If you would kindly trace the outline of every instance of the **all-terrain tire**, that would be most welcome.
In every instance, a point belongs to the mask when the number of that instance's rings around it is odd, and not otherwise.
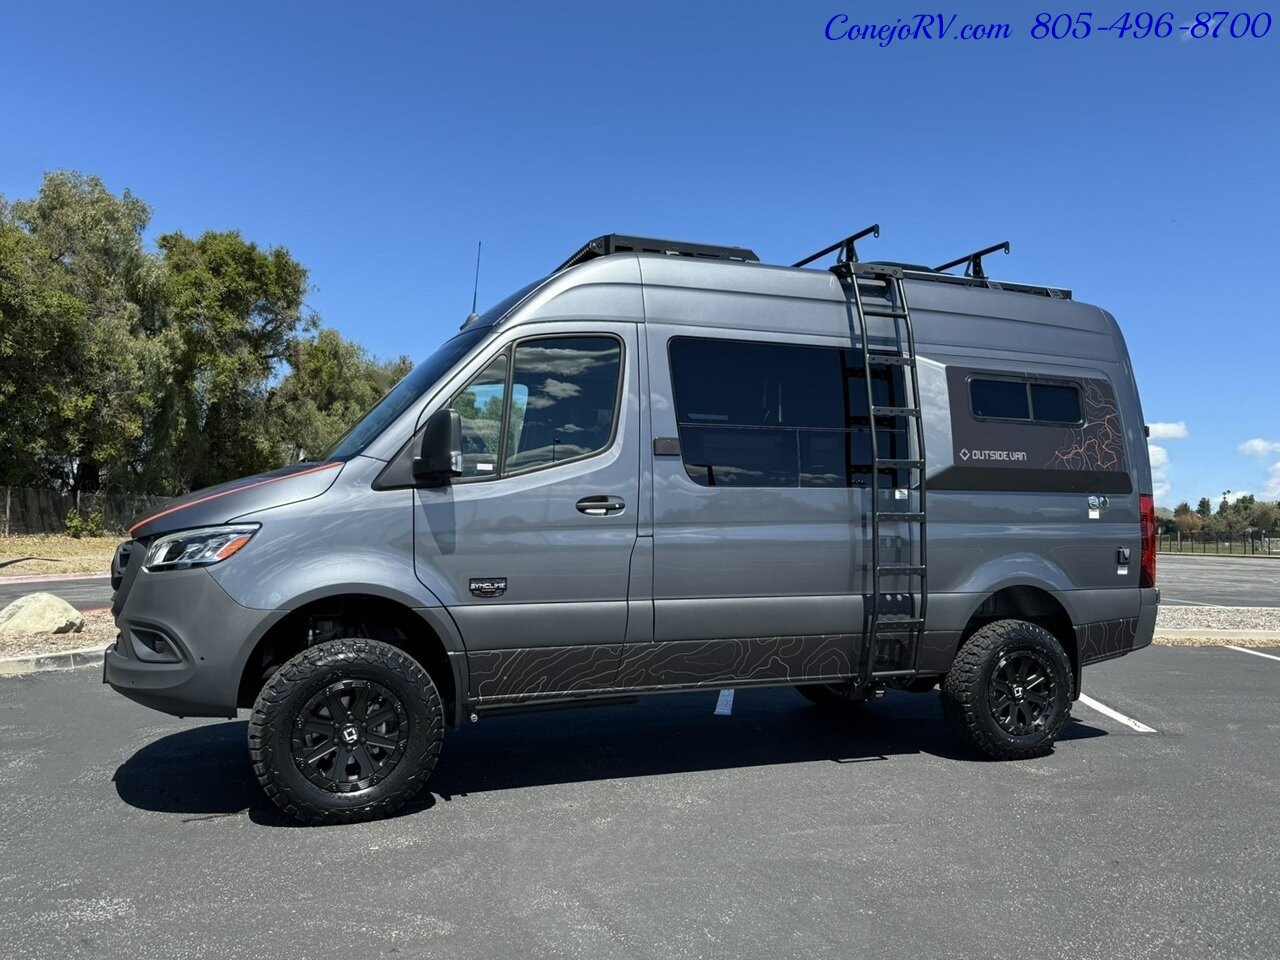
[[[378,819],[393,814],[418,793],[435,767],[443,741],[443,710],[435,685],[420,664],[398,648],[370,639],[340,639],[312,646],[285,663],[268,681],[256,699],[249,725],[248,745],[254,771],[265,792],[285,813],[304,823],[314,825],[348,823]]]
[[[1023,759],[1048,754],[1067,719],[1072,698],[1072,671],[1067,655],[1056,638],[1044,628],[1026,621],[1000,620],[981,627],[963,644],[941,686],[941,700],[944,717],[955,734],[966,746],[991,759]]]

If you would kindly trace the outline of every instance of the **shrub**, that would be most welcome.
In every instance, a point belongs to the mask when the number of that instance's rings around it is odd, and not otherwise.
[[[65,523],[67,533],[72,537],[78,539],[85,537],[100,537],[105,535],[104,527],[103,514],[100,509],[91,511],[83,516],[77,508],[72,508],[68,513]]]

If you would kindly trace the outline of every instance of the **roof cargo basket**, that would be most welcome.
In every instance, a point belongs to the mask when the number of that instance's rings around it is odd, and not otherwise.
[[[759,258],[752,250],[739,247],[710,245],[615,234],[609,234],[591,240],[558,267],[555,273],[588,260],[617,253],[655,253],[664,255],[743,262],[759,262]]]

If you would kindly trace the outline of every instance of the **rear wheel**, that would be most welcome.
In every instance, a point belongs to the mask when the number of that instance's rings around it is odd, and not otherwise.
[[[1072,674],[1069,660],[1057,639],[1043,627],[1024,621],[1004,620],[984,625],[963,644],[941,686],[942,712],[955,734],[969,747],[992,759],[1020,759],[1048,754],[1068,716],[1072,691]]]
[[[365,639],[340,639],[308,648],[280,667],[257,697],[249,727],[249,748],[254,771],[268,796],[289,815],[308,824],[333,824],[378,819],[397,811],[420,790],[436,764],[442,743],[443,711],[434,685],[422,666],[402,651],[387,644]]]

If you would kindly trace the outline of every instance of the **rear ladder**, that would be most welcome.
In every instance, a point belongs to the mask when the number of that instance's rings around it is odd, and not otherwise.
[[[914,333],[907,302],[902,269],[896,266],[858,262],[851,241],[832,271],[849,288],[857,329],[850,331],[861,343],[871,449],[870,518],[870,589],[857,680],[863,684],[916,676],[918,651],[924,634],[928,594],[927,589],[925,444]],[[872,350],[868,320],[888,320],[890,352]],[[883,284],[887,308],[865,304],[859,282]],[[887,374],[889,404],[877,402],[874,387],[876,371]],[[897,547],[894,561],[882,562],[882,531],[887,527]],[[904,438],[882,456],[881,433]],[[902,370],[903,396],[893,396],[894,368]],[[906,487],[896,486],[901,471],[906,477]],[[882,488],[881,479],[887,477],[889,486]]]

